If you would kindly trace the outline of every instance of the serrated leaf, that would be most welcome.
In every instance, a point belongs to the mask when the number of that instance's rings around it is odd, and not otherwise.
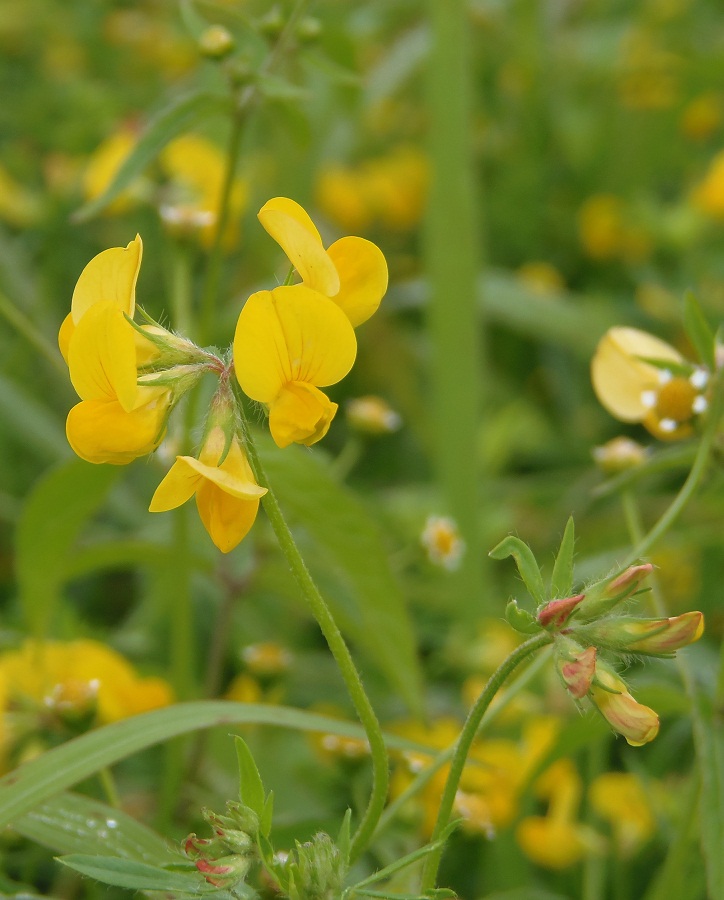
[[[73,854],[57,858],[60,863],[82,874],[104,883],[132,890],[145,890],[179,892],[189,894],[208,893],[216,891],[215,887],[209,884],[199,872],[194,870],[187,873],[171,871],[144,863],[120,857]]]
[[[48,624],[59,595],[72,547],[84,525],[104,500],[111,487],[121,474],[121,467],[93,465],[78,459],[73,459],[58,466],[42,477],[29,494],[19,519],[16,534],[16,572],[21,606],[32,635],[42,636]]]
[[[408,615],[401,590],[392,573],[380,530],[360,500],[345,487],[338,484],[319,455],[298,447],[288,447],[281,453],[268,438],[258,438],[260,455],[283,510],[293,524],[298,524],[311,538],[321,558],[306,560],[310,568],[319,581],[334,584],[335,589],[323,592],[342,630],[384,674],[412,710],[419,711],[421,703],[419,663],[417,659],[415,633]]]
[[[575,534],[574,519],[570,517],[566,525],[554,566],[551,578],[550,597],[552,599],[569,597],[572,593],[573,583],[573,564],[575,544]]]
[[[177,862],[181,859],[180,854],[172,849],[168,842],[154,831],[122,811],[80,794],[64,793],[50,799],[14,822],[12,830],[58,853],[70,854],[83,852],[117,856],[148,863],[160,864]]]
[[[141,750],[174,737],[204,728],[232,724],[262,724],[298,730],[326,733],[355,738],[365,738],[364,730],[355,723],[328,716],[275,705],[239,703],[230,701],[198,701],[178,704],[128,718],[91,731],[50,750],[0,777],[0,828],[10,824],[64,790],[105,768]],[[425,751],[425,746],[387,733],[384,741],[393,749]]]
[[[235,736],[235,742],[239,772],[239,794],[241,802],[255,812],[260,818],[265,805],[265,793],[262,781],[258,769],[246,742],[241,737]]]
[[[513,557],[521,577],[533,599],[539,604],[546,601],[545,589],[541,572],[534,555],[528,545],[518,538],[512,535],[507,537],[489,552],[489,556],[494,559],[501,560],[509,557]]]
[[[73,216],[73,220],[77,222],[87,221],[100,212],[131,184],[159,154],[164,147],[174,138],[192,128],[206,118],[229,111],[230,101],[225,96],[206,91],[193,91],[174,101],[152,118],[142,133],[133,149],[120,167],[112,181],[103,194],[81,207]]]
[[[684,312],[683,323],[687,336],[696,350],[702,363],[712,370],[715,368],[715,336],[707,320],[695,295],[691,290],[686,290],[684,300]]]

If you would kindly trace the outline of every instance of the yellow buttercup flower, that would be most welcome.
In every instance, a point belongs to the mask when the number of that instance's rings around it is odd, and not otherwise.
[[[691,419],[708,409],[705,393],[709,375],[705,369],[692,366],[670,345],[647,333],[634,328],[617,327],[609,330],[600,341],[591,366],[593,387],[600,402],[614,416],[623,422],[640,422],[655,436],[664,440],[673,440],[688,436],[692,431]],[[645,360],[671,364],[671,368],[656,366]]]
[[[337,305],[322,294],[303,285],[293,285],[256,293],[248,299],[238,319],[234,341],[234,363],[236,376],[243,391],[252,399],[268,405],[270,430],[277,446],[284,447],[294,442],[311,445],[326,434],[338,407],[318,388],[335,384],[350,371],[356,355],[356,339],[350,322]]]
[[[68,345],[68,363],[72,382],[82,401],[68,413],[66,431],[69,443],[78,456],[92,463],[125,464],[152,451],[161,441],[172,396],[168,388],[163,386],[143,386],[138,384],[137,333],[125,318],[122,310],[110,299],[95,304],[86,311],[74,329]]]
[[[246,536],[256,518],[260,498],[267,492],[254,481],[253,473],[237,439],[232,436],[229,442],[223,428],[215,424],[209,431],[198,459],[188,456],[178,456],[176,461],[155,492],[149,508],[151,512],[167,511],[178,507],[195,495],[197,507],[203,524],[214,543],[222,552],[228,553]]]
[[[343,237],[325,249],[318,231],[311,219],[301,206],[290,199],[278,197],[267,202],[258,213],[259,220],[268,233],[279,243],[306,286],[333,300],[343,311],[354,327],[366,321],[377,309],[387,289],[388,279],[387,265],[383,254],[375,244],[360,237]]]

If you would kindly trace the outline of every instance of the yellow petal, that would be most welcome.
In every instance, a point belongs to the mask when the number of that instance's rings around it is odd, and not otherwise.
[[[97,255],[86,265],[79,278],[72,297],[71,310],[73,321],[77,325],[88,309],[98,302],[110,301],[128,315],[132,317],[135,309],[135,289],[142,256],[142,241],[139,235],[124,248],[119,247],[106,250]]]
[[[331,245],[327,252],[337,270],[340,280],[340,288],[337,294],[333,295],[333,300],[345,312],[354,328],[370,318],[377,309],[387,289],[388,281],[388,272],[386,260],[382,252],[374,243],[359,237],[344,237]]]
[[[66,424],[66,434],[71,447],[78,456],[92,463],[126,464],[138,457],[153,451],[163,437],[162,429],[167,407],[161,402],[154,402],[131,412],[125,412],[117,401],[93,400],[82,401],[70,410]]]
[[[647,333],[634,328],[618,327],[609,330],[600,341],[591,365],[591,374],[594,389],[600,402],[610,413],[621,421],[630,422],[642,421],[649,409],[642,403],[642,393],[657,386],[659,375],[657,368],[640,360],[643,358],[668,360],[679,364],[682,360],[681,355],[670,345]]]
[[[264,495],[267,491],[254,482],[250,472],[249,473],[250,478],[236,470],[231,471],[227,470],[228,455],[223,466],[219,467],[208,466],[193,457],[182,457],[190,467],[207,481],[212,483],[220,490],[238,499],[257,499]],[[229,452],[230,457],[234,451],[233,445]],[[237,447],[236,453],[240,452]]]
[[[221,552],[228,553],[246,536],[252,526],[258,511],[259,499],[241,499],[220,488],[213,481],[204,481],[197,492],[196,496],[197,506],[201,520],[214,543]]]
[[[178,457],[171,468],[158,486],[151,500],[149,507],[149,512],[162,512],[177,508],[182,505],[193,496],[203,480],[203,476],[195,471],[188,463],[188,457]]]
[[[320,440],[327,432],[339,405],[331,402],[327,396],[316,388],[306,383],[292,382],[284,387],[270,407],[269,425],[272,437],[280,448],[295,442],[304,444],[308,446]]]
[[[125,320],[122,312],[112,302],[101,302],[89,309],[75,328],[68,347],[68,362],[71,380],[76,391],[83,400],[117,400],[126,411],[132,410],[136,404],[138,391],[137,384],[135,329]]]
[[[336,268],[324,248],[317,229],[305,211],[293,201],[286,198],[274,198],[264,205],[258,215],[260,222],[270,235],[282,248],[307,287],[317,290],[327,296],[332,296],[339,291],[340,281]]]
[[[350,371],[356,355],[356,339],[350,322],[333,301],[299,284],[256,293],[248,299],[239,317],[234,342],[234,364],[239,383],[246,394],[253,399],[267,403],[272,402],[284,385],[296,380],[318,386],[334,384]]]
[[[70,340],[75,329],[71,313],[69,313],[63,321],[60,327],[58,337],[58,343],[60,351],[66,363],[68,363],[68,352]]]

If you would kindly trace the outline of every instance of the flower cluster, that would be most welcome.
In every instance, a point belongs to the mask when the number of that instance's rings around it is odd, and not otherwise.
[[[67,437],[76,454],[92,463],[125,464],[156,449],[164,438],[172,409],[206,372],[216,374],[220,383],[210,406],[198,457],[179,455],[152,498],[150,511],[159,512],[178,507],[194,496],[202,522],[218,548],[227,553],[249,532],[266,489],[257,484],[245,454],[241,437],[238,404],[231,383],[232,374],[246,395],[267,409],[271,434],[279,448],[294,443],[310,445],[324,437],[338,408],[321,389],[339,382],[353,366],[357,348],[354,328],[374,314],[387,288],[387,267],[383,254],[373,243],[358,237],[344,237],[326,248],[308,213],[292,200],[275,197],[258,213],[262,225],[284,250],[302,281],[253,294],[240,312],[233,343],[233,357],[221,357],[165,329],[145,315],[146,325],[134,323],[136,283],[142,259],[142,243],[139,236],[125,248],[113,248],[100,253],[83,270],[73,295],[70,313],[60,328],[59,343],[80,401],[68,414]]]

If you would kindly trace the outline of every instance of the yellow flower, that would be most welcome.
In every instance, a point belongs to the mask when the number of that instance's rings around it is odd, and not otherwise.
[[[27,228],[37,223],[42,216],[43,208],[39,197],[30,190],[13,179],[4,167],[0,166],[0,219],[18,228]]]
[[[352,399],[347,402],[346,409],[347,420],[352,428],[362,433],[375,436],[392,433],[398,430],[402,424],[401,416],[389,406],[382,398],[375,396],[365,396]]]
[[[108,300],[94,304],[82,317],[74,329],[68,345],[68,363],[72,382],[82,401],[69,411],[66,426],[68,441],[78,456],[92,463],[127,464],[137,457],[153,451],[162,439],[172,393],[164,386],[142,386],[138,384],[137,334],[115,302]]]
[[[195,495],[197,507],[203,524],[215,545],[224,553],[231,551],[248,533],[258,512],[259,500],[267,491],[256,484],[248,462],[236,438],[232,437],[227,449],[227,438],[222,428],[218,425],[211,428],[197,460],[189,456],[178,456],[176,461],[155,492],[149,508],[151,512],[167,511],[178,507]]]
[[[257,292],[248,299],[238,319],[234,341],[234,367],[240,386],[250,398],[268,405],[270,430],[277,446],[284,447],[294,442],[312,445],[326,434],[338,407],[318,388],[335,384],[350,371],[356,355],[356,339],[350,322],[337,305],[316,291],[301,284]]]
[[[714,156],[704,177],[694,188],[691,195],[691,201],[694,207],[717,221],[724,221],[724,151],[721,151]]]
[[[631,856],[653,835],[656,825],[646,791],[636,775],[620,772],[610,772],[599,775],[590,785],[589,796],[592,807],[599,816],[610,823],[618,851],[624,856]]]
[[[640,262],[649,256],[652,248],[650,235],[641,225],[630,221],[631,217],[620,198],[609,194],[598,194],[592,196],[585,201],[579,212],[579,237],[585,253],[592,259],[600,261],[608,261],[619,259],[632,263]]]
[[[709,378],[706,370],[688,365],[681,355],[670,345],[647,333],[633,328],[617,327],[609,330],[600,341],[592,362],[591,371],[593,386],[599,400],[612,415],[624,422],[640,422],[655,436],[663,440],[672,440],[688,436],[692,432],[691,419],[708,408],[704,392]],[[671,368],[660,368],[649,363],[647,359],[671,364]]]
[[[551,264],[545,261],[529,261],[521,266],[516,273],[519,281],[529,290],[533,293],[540,296],[549,296],[562,292],[565,288],[565,283],[559,271]]]
[[[88,160],[83,177],[83,193],[86,200],[91,201],[101,196],[110,185],[120,168],[135,146],[137,137],[135,131],[129,127],[123,127],[109,136],[97,147]],[[112,215],[126,213],[143,195],[146,189],[142,180],[136,180],[105,207],[105,213]]]
[[[333,300],[344,312],[354,327],[366,321],[377,309],[387,289],[388,273],[384,256],[376,245],[360,237],[343,237],[325,249],[318,231],[308,215],[299,204],[287,198],[277,197],[267,202],[258,213],[260,222],[269,234],[279,243],[306,286]]]
[[[693,98],[685,107],[680,117],[680,129],[685,136],[694,141],[705,141],[715,133],[721,126],[724,112],[722,95],[715,92],[707,92]]]
[[[173,699],[171,689],[162,678],[140,678],[127,660],[108,646],[94,640],[79,640],[68,642],[40,642],[28,640],[21,647],[0,656],[0,680],[5,682],[8,701],[25,706],[35,706],[40,710],[54,709],[65,715],[95,708],[98,722],[104,724],[169,704]]]
[[[637,702],[628,691],[624,682],[599,662],[597,662],[594,683],[590,689],[590,697],[598,709],[614,730],[623,735],[630,746],[640,746],[653,740],[659,732],[659,718],[655,711]]]
[[[516,838],[524,853],[534,862],[543,867],[558,870],[567,868],[576,863],[587,853],[599,849],[601,844],[600,838],[589,828],[577,821],[582,789],[581,780],[571,760],[564,758],[555,763],[535,782],[534,791],[537,796],[549,801],[547,816],[532,816],[524,818],[516,828]]]
[[[601,470],[608,474],[615,474],[642,464],[646,461],[648,454],[647,449],[635,441],[625,436],[619,436],[612,439],[603,445],[593,448],[592,453],[594,460]]]

